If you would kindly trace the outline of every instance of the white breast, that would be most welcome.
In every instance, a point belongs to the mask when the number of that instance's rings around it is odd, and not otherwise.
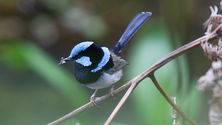
[[[107,74],[109,73],[104,72],[101,76],[96,82],[89,84],[85,85],[89,88],[94,89],[100,89],[104,88],[109,87],[119,81],[123,75],[122,70],[120,70],[112,74]]]

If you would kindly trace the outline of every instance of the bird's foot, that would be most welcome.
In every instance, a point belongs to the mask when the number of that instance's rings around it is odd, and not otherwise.
[[[90,98],[90,103],[91,101],[93,105],[96,106],[97,105],[96,102],[96,98],[98,98],[92,95]]]
[[[96,89],[93,94],[92,94],[90,98],[90,102],[92,102],[94,106],[98,105],[96,103],[96,97],[97,99],[96,94],[98,90],[99,89]]]
[[[92,97],[91,95],[90,100],[90,101],[93,105],[94,106],[99,109],[102,108],[96,103],[96,99],[100,98],[98,97],[94,97],[96,96]]]

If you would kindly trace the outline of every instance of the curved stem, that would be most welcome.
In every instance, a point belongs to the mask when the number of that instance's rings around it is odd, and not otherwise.
[[[194,121],[187,116],[179,107],[175,104],[167,93],[161,86],[156,79],[156,78],[153,73],[152,75],[151,73],[150,78],[154,84],[155,86],[158,90],[163,96],[166,100],[178,113],[183,119],[187,121],[192,125],[197,125]]]
[[[48,125],[56,125],[66,120],[71,118],[72,117],[76,116],[76,115],[89,109],[91,109],[89,108],[96,106],[91,102],[89,102],[85,104],[69,113],[58,119],[52,122],[47,124]],[[130,86],[132,84],[129,82],[114,90],[112,94],[115,95],[121,92]],[[98,104],[112,96],[110,93],[109,93],[95,99],[95,103]]]
[[[122,98],[111,114],[108,118],[105,123],[105,125],[110,125],[111,122],[118,112],[123,105],[125,103],[129,96],[133,91],[138,84],[144,79],[150,75],[151,75],[158,69],[169,62],[174,59],[180,55],[181,55],[187,51],[195,47],[198,47],[201,43],[205,41],[216,37],[217,35],[216,31],[217,32],[220,28],[221,30],[222,24],[220,24],[213,32],[207,35],[201,37],[179,48],[173,51],[167,56],[163,58],[159,61],[146,70],[142,73],[133,79],[135,79],[135,80]]]
[[[115,116],[122,106],[126,101],[130,95],[137,85],[137,82],[133,82],[125,94],[117,105],[116,107],[111,114],[104,124],[105,125],[110,125],[111,122]]]
[[[159,61],[131,80],[124,85],[115,90],[114,90],[113,94],[116,94],[124,90],[133,83],[136,84],[131,87],[128,89],[134,88],[144,79],[153,72],[161,67],[170,61],[174,59],[178,56],[195,47],[197,47],[199,46],[201,42],[217,37],[216,31],[217,32],[222,26],[222,24],[220,24],[212,33],[208,34],[197,39],[173,51],[167,56],[163,58]],[[52,122],[47,125],[55,125],[78,114],[94,106],[91,102],[89,102],[87,103],[75,110]],[[107,94],[95,100],[95,103],[99,103],[103,101],[111,96],[110,94]],[[129,94],[129,96],[132,92],[133,90],[134,89],[130,90],[125,94]],[[122,103],[120,107],[117,105],[119,109],[123,104]],[[116,113],[120,110],[118,110],[114,112]],[[116,115],[112,115],[113,118]],[[112,121],[111,119],[110,123]],[[123,98],[120,100],[121,101]],[[123,102],[125,102],[124,100]]]

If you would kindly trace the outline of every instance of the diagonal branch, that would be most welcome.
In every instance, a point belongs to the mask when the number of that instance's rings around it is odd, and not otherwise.
[[[48,125],[56,125],[66,120],[71,118],[72,117],[76,116],[76,115],[89,109],[92,107],[96,106],[95,105],[93,102],[89,102],[85,104],[69,113],[58,119],[52,122],[47,124]],[[130,86],[131,82],[129,80],[129,82],[123,85],[117,89],[114,90],[112,94],[115,95],[121,92]],[[112,96],[111,95],[110,93],[109,93],[95,99],[95,103],[98,104],[107,99]]]
[[[109,125],[113,119],[115,115],[116,115],[119,110],[123,105],[128,98],[131,93],[132,93],[133,89],[135,89],[136,86],[138,82],[133,82],[127,91],[118,104],[111,114],[107,120],[104,124],[105,125]]]
[[[120,101],[106,121],[105,124],[106,125],[110,125],[111,122],[118,112],[123,105],[126,101],[130,95],[136,87],[142,80],[151,75],[158,69],[167,63],[174,59],[178,56],[195,47],[201,46],[200,45],[201,43],[205,41],[216,37],[217,35],[217,31],[222,28],[222,24],[220,24],[213,32],[199,38],[177,49],[173,51],[167,56],[156,63],[139,75],[140,76],[134,77],[136,78],[135,80]]]
[[[215,31],[211,33],[201,37],[183,46],[170,53],[170,54],[153,65],[142,73],[137,76],[122,86],[115,90],[113,92],[114,95],[124,90],[130,86],[132,87],[129,88],[135,88],[137,84],[147,77],[151,72],[153,72],[161,67],[178,56],[195,47],[197,47],[201,44],[200,43],[209,39],[215,38],[217,36],[216,32],[222,27],[222,25],[220,25],[214,30]],[[89,102],[76,109],[60,118],[48,124],[49,125],[56,125],[62,122],[63,121],[68,119],[80,113],[85,111],[90,108],[95,106],[90,102]],[[95,100],[95,103],[99,103],[112,96],[110,94],[106,94],[106,95],[100,97]],[[121,106],[117,108],[116,113],[112,116],[114,119],[115,114],[118,112],[121,107]],[[129,95],[133,92],[131,91],[130,90]],[[132,85],[130,84],[136,84],[133,86],[131,86]],[[126,99],[125,101],[122,101],[125,103]]]
[[[154,84],[155,86],[158,90],[163,96],[166,100],[174,109],[175,110],[176,110],[181,117],[185,120],[187,121],[192,125],[197,125],[194,121],[187,116],[179,107],[175,104],[167,93],[160,85],[156,79],[155,75],[153,73],[152,75],[151,73],[150,78]]]

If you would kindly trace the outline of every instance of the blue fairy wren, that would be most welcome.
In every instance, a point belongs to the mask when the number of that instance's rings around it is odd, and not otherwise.
[[[111,91],[111,95],[112,93],[114,84],[120,80],[123,74],[122,71],[123,67],[128,63],[118,55],[120,54],[120,53],[122,49],[147,20],[149,20],[152,14],[151,12],[140,12],[133,18],[120,38],[112,49],[108,49],[107,47],[100,46],[95,43],[91,41],[87,41],[81,42],[73,47],[69,56],[65,58],[62,57],[60,63],[58,64],[63,64],[67,61],[73,61],[74,65],[74,75],[76,79],[77,80],[83,85],[91,89],[95,90],[90,99],[90,101],[94,101],[95,100],[96,92],[100,89],[101,89],[112,86]]]

